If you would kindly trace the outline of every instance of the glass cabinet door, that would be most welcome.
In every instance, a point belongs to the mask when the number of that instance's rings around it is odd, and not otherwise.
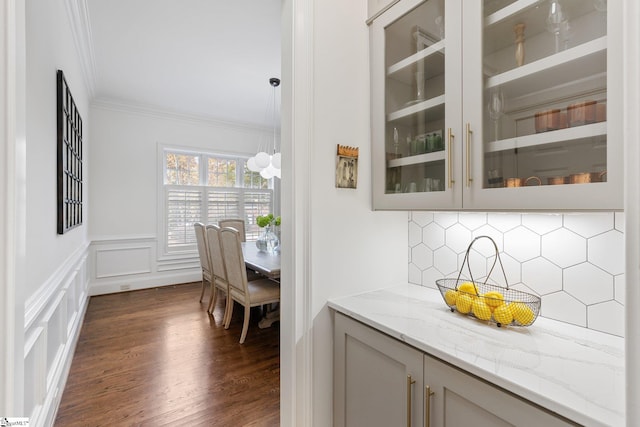
[[[608,47],[612,40],[608,36],[608,13],[606,0],[484,0],[481,15],[482,36],[480,41],[482,74],[480,113],[481,126],[476,128],[472,140],[482,142],[480,150],[474,153],[483,160],[475,163],[482,175],[476,173],[474,185],[481,190],[482,197],[474,195],[476,200],[491,201],[496,199],[484,196],[492,191],[504,200],[513,200],[514,207],[552,209],[569,207],[582,208],[604,208],[593,203],[593,196],[599,192],[602,196],[612,195],[606,184],[614,174],[614,185],[622,189],[620,170],[613,171],[611,166],[619,164],[610,157],[620,158],[622,140],[611,140],[611,119],[617,109],[609,108],[609,80],[616,74],[610,74],[608,68]]]
[[[384,165],[383,174],[374,170],[374,208],[413,208],[426,207],[430,198],[424,195],[444,194],[448,188],[451,160],[446,146],[450,139],[446,121],[447,111],[446,104],[448,79],[456,80],[456,76],[447,72],[447,61],[445,49],[445,20],[445,0],[400,2],[398,9],[389,11],[372,25],[372,97],[372,126],[375,151],[385,156],[377,162],[374,158],[374,167]]]

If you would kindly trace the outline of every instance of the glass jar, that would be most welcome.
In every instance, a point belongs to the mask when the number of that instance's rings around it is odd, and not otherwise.
[[[256,245],[259,250],[262,251],[271,253],[276,252],[279,248],[280,242],[278,237],[272,230],[271,226],[265,226],[261,234],[256,241]]]

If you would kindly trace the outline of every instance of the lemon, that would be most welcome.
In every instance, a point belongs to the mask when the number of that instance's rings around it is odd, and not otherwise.
[[[504,304],[504,298],[503,294],[497,291],[491,291],[484,294],[485,301],[488,306],[495,308],[503,304]]]
[[[504,304],[494,309],[493,315],[494,319],[498,324],[507,325],[511,323],[513,319],[513,316],[510,309],[509,305]]]
[[[484,299],[478,298],[473,302],[472,307],[472,311],[475,316],[476,317],[481,320],[490,320],[492,313],[490,308],[487,304]]]
[[[452,289],[450,289],[445,292],[444,298],[448,306],[455,306],[458,296],[458,292]]]
[[[462,314],[466,314],[470,312],[473,303],[473,299],[472,296],[465,294],[459,294],[457,298],[456,305],[457,310]]]
[[[520,324],[525,326],[530,324],[534,321],[535,315],[532,309],[527,305],[521,302],[515,302],[515,303],[508,304],[514,320]]]
[[[458,291],[473,295],[473,296],[477,296],[477,293],[475,285],[471,282],[464,282],[458,286]]]

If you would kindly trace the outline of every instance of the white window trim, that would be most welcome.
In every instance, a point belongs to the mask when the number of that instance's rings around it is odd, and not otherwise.
[[[197,251],[197,247],[195,246],[179,250],[175,249],[169,250],[168,246],[166,230],[167,229],[166,214],[165,193],[167,188],[164,184],[166,168],[165,161],[165,151],[177,152],[187,154],[195,154],[222,158],[239,159],[246,162],[250,157],[250,155],[223,151],[213,151],[196,147],[179,146],[171,144],[157,143],[156,159],[157,171],[156,179],[157,187],[157,208],[156,210],[158,261],[166,261],[193,258]],[[243,183],[243,178],[244,165],[236,168],[236,186],[227,188],[233,188],[240,191],[241,195],[245,190],[271,192],[271,196],[272,208],[275,201],[275,193],[272,179],[271,184],[269,189],[261,189],[249,188],[245,189],[237,184]],[[206,175],[207,169],[204,162],[200,162],[200,169],[201,183]],[[226,187],[211,187],[211,189],[222,189]],[[202,188],[202,186],[188,186],[194,188]]]

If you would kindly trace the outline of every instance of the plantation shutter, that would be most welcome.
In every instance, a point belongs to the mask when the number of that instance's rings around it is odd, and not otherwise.
[[[173,186],[167,188],[166,201],[167,199],[167,244],[169,248],[186,247],[192,246],[195,247],[196,243],[194,228],[193,223],[202,221],[202,213],[203,195],[201,190],[197,188],[182,188]]]
[[[209,224],[217,224],[218,221],[222,219],[233,218],[241,218],[240,196],[238,189],[229,189],[229,190],[214,188],[209,188],[207,192],[207,220]]]
[[[256,220],[257,216],[269,214],[272,210],[272,191],[245,190],[243,195],[245,215],[246,233],[246,240],[255,240],[259,237],[260,229],[256,224]]]

